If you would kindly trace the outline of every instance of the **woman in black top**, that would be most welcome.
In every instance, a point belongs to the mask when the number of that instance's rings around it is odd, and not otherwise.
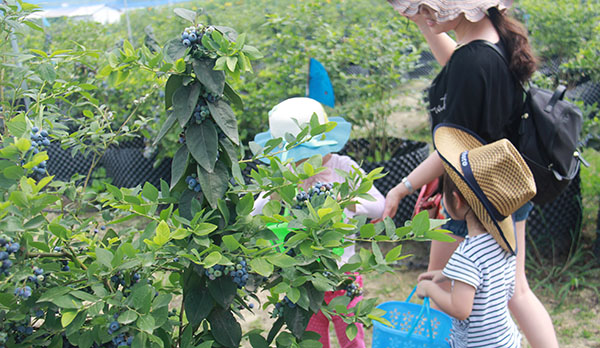
[[[514,141],[522,103],[522,93],[518,84],[527,81],[535,70],[535,60],[524,28],[516,21],[506,15],[504,10],[512,4],[511,0],[388,0],[400,14],[408,17],[417,24],[428,43],[436,59],[444,67],[429,88],[429,109],[433,128],[440,123],[453,123],[471,130],[488,143],[504,138]],[[532,348],[559,347],[551,319],[544,307],[529,287],[525,273],[525,219],[532,205],[528,204],[522,208],[520,214],[512,216],[516,222],[517,246],[516,290],[509,303],[509,307]],[[400,200],[422,186],[443,174],[444,170],[439,155],[435,151],[387,194],[383,217],[395,215]],[[430,253],[429,270],[441,270],[462,239],[459,226],[462,222],[453,221],[446,227],[456,233],[457,242],[449,243],[432,241]],[[509,67],[487,42],[495,43],[511,58]],[[446,34],[449,30],[455,33],[456,41]]]

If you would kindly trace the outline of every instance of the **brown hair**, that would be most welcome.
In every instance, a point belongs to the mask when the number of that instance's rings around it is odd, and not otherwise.
[[[476,221],[480,222],[479,218],[476,216],[468,203],[465,199],[463,195],[447,173],[445,172],[443,175],[441,180],[442,186],[441,190],[446,200],[450,205],[454,206],[455,202],[455,198],[453,194],[455,191],[458,195],[465,203],[469,208],[464,215],[463,220],[466,220],[466,216],[470,213],[472,213]],[[448,208],[446,206],[446,211]]]
[[[495,6],[488,10],[488,16],[496,29],[507,51],[509,60],[509,68],[514,74],[520,82],[526,82],[532,75],[536,69],[537,61],[534,54],[528,39],[527,31],[523,25],[503,12],[499,11]]]

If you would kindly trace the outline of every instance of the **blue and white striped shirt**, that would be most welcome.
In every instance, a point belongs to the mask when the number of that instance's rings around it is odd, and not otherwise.
[[[515,281],[516,257],[501,248],[490,234],[486,233],[472,237],[467,236],[454,253],[443,271],[444,275],[453,280],[461,281],[472,286],[476,289],[472,312],[466,320],[453,319],[451,342],[451,347],[467,347],[471,348],[480,347],[520,347],[521,337],[517,327],[510,316],[507,303],[514,293]]]

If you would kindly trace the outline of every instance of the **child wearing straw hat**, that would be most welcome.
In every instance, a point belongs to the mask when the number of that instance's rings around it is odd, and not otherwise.
[[[517,150],[506,138],[487,144],[471,131],[456,125],[440,124],[434,129],[433,140],[445,168],[443,183],[443,198],[445,206],[452,218],[466,220],[468,234],[452,255],[443,271],[429,271],[418,276],[417,294],[421,297],[429,297],[446,313],[454,318],[451,339],[451,347],[520,347],[520,332],[509,314],[508,303],[514,292],[516,263],[516,237],[511,215],[536,194],[536,187],[532,174]],[[447,292],[439,284],[446,281],[452,281],[451,291]]]
[[[287,151],[274,150],[274,155],[284,161],[293,160],[297,165],[315,155],[322,155],[322,164],[326,169],[305,180],[301,185],[306,193],[314,185],[346,181],[335,170],[348,172],[361,167],[348,156],[335,154],[342,149],[348,140],[351,132],[351,124],[347,122],[341,117],[328,117],[321,103],[311,98],[295,97],[283,101],[272,108],[269,112],[269,131],[257,134],[254,141],[263,147],[270,139],[284,137],[285,133],[289,133],[295,136],[302,130],[298,125],[307,124],[315,113],[320,124],[330,121],[337,122],[336,127],[322,137],[312,139]],[[377,218],[383,213],[385,198],[373,185],[368,192],[375,200],[371,201],[359,198],[354,206],[345,209],[344,214],[350,218],[357,215],[364,215],[370,218]],[[351,342],[347,337],[345,332],[347,325],[338,315],[331,318],[341,348],[365,348],[363,325],[357,324],[358,331],[355,338]],[[320,341],[324,348],[330,348],[329,327],[329,321],[321,311],[311,317],[306,330],[315,332],[321,335]],[[261,194],[255,202],[253,214],[259,214],[270,198]],[[339,266],[345,264],[355,253],[353,246],[344,249]],[[334,297],[346,295],[345,290],[325,292],[325,300],[328,304]],[[362,288],[363,284],[362,277],[358,274],[352,274],[356,284]],[[355,296],[349,304],[349,308],[354,307],[361,300],[363,296]]]

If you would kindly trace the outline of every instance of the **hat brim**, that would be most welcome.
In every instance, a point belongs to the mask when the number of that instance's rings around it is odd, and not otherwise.
[[[287,151],[284,157],[284,153],[276,153],[281,151],[283,147],[278,147],[271,151],[272,156],[282,159],[292,159],[293,161],[297,161],[311,157],[315,155],[319,155],[324,156],[330,153],[334,153],[340,151],[345,145],[350,137],[352,125],[341,117],[329,117],[327,121],[336,122],[336,127],[329,132],[323,134],[323,138],[318,136],[319,140],[331,140],[335,141],[335,144],[319,146],[317,147],[306,144],[301,144]],[[274,138],[269,131],[266,132],[258,133],[253,141],[262,147],[270,140]],[[262,162],[269,163],[268,158],[261,158]]]
[[[433,137],[434,146],[441,158],[448,174],[457,187],[469,204],[480,221],[502,248],[514,254],[517,250],[516,233],[511,215],[502,220],[495,220],[493,212],[489,210],[487,206],[483,204],[477,196],[476,190],[465,177],[461,169],[460,160],[460,155],[464,152],[484,145],[487,143],[471,131],[465,128],[456,125],[446,124],[440,124],[434,128]]]
[[[426,5],[436,12],[437,22],[445,22],[457,18],[460,14],[464,14],[465,18],[471,22],[477,22],[483,19],[486,15],[486,11],[492,7],[496,7],[501,11],[507,9],[513,4],[513,0],[471,0],[467,1],[461,0],[448,0],[444,1],[436,0],[388,0],[395,10],[404,15],[409,17],[415,15],[419,10],[419,6]]]

